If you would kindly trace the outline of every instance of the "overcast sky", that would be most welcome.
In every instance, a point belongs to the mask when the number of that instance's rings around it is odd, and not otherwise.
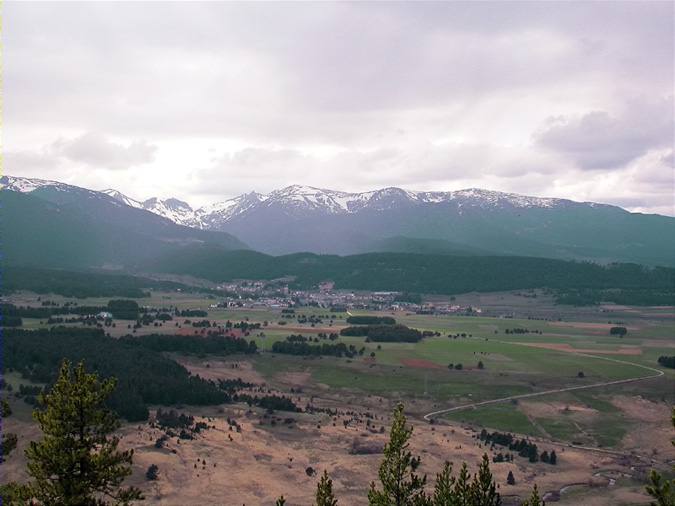
[[[388,186],[422,190],[451,190],[471,187],[612,203],[633,210],[674,215],[674,6],[673,2],[443,3],[4,3],[3,10],[4,173],[52,179],[97,189],[114,187],[135,198],[175,196],[198,206],[254,190],[265,192],[295,183],[351,191],[363,191]]]

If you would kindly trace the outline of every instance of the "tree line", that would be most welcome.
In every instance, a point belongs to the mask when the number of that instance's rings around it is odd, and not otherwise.
[[[10,293],[20,290],[26,290],[40,294],[52,293],[74,298],[105,297],[141,298],[148,295],[148,290],[174,291],[178,289],[185,291],[195,291],[214,292],[206,289],[195,288],[179,283],[168,281],[160,281],[136,276],[120,274],[112,274],[83,271],[74,271],[17,266],[4,266],[3,271],[3,281],[0,293]]]
[[[658,358],[658,362],[661,366],[675,369],[675,356],[661,356]]]
[[[118,340],[106,337],[102,329],[54,327],[50,329],[29,330],[19,329],[4,329],[4,362],[8,371],[15,370],[28,380],[38,383],[54,384],[61,361],[65,358],[73,362],[85,361],[94,370],[104,376],[117,376],[117,386],[107,402],[122,417],[130,421],[148,420],[148,404],[169,405],[179,404],[214,405],[232,401],[230,396],[215,383],[193,375],[184,367],[151,347],[162,340],[158,337],[140,338],[138,343],[125,339]],[[167,347],[175,344],[175,350],[194,349],[196,337],[188,336],[172,337]],[[219,353],[243,349],[244,345],[239,341],[214,341],[232,347],[218,346]],[[254,345],[247,343],[245,353],[255,353]],[[198,338],[206,340],[204,346],[214,342],[209,338]]]
[[[292,339],[292,335],[285,341],[277,341],[272,346],[272,352],[276,353],[303,356],[325,356],[346,357],[351,358],[359,354],[359,351],[352,345],[347,346],[345,343],[332,343],[310,344],[306,342],[301,342]]]
[[[359,316],[349,316],[346,320],[347,323],[353,325],[392,325],[396,324],[396,320],[393,317],[385,316],[357,315]]]
[[[240,338],[220,335],[186,336],[171,334],[150,334],[135,336],[127,335],[118,340],[133,347],[138,347],[159,352],[175,352],[184,354],[199,355],[213,354],[217,355],[246,354],[253,354],[257,352],[257,346],[255,342]]]
[[[156,259],[148,267],[163,272],[192,275],[219,282],[237,279],[273,279],[285,276],[295,276],[292,287],[308,289],[327,279],[334,281],[336,289],[342,289],[446,294],[450,295],[477,291],[482,292],[516,290],[545,287],[555,290],[589,289],[598,290],[616,289],[627,290],[627,294],[656,292],[674,294],[675,269],[667,267],[648,267],[628,263],[601,265],[596,263],[513,256],[460,256],[425,254],[387,253],[374,253],[346,256],[301,253],[276,257],[249,251],[227,251],[216,249],[187,249]]]
[[[345,336],[366,336],[366,342],[418,342],[424,337],[423,333],[416,329],[413,329],[401,324],[394,325],[363,325],[346,327],[340,330],[340,335]]]

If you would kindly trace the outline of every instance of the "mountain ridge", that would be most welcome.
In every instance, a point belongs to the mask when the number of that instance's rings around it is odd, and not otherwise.
[[[348,192],[297,184],[293,184],[265,194],[252,191],[221,201],[194,208],[186,202],[174,197],[163,199],[151,197],[143,201],[136,200],[113,188],[109,188],[99,191],[131,207],[142,208],[181,224],[189,221],[194,228],[206,228],[204,220],[214,221],[209,217],[215,214],[222,214],[226,217],[237,214],[240,204],[250,205],[254,201],[260,204],[276,202],[294,202],[321,208],[329,212],[355,213],[370,203],[374,206],[387,198],[404,198],[416,203],[429,204],[458,201],[462,204],[472,201],[487,207],[510,205],[517,208],[537,207],[546,208],[565,205],[587,205],[593,207],[609,207],[633,214],[645,213],[632,213],[616,205],[586,201],[578,201],[561,198],[529,196],[517,193],[471,188],[449,191],[419,191],[407,190],[397,187],[389,187],[363,192]],[[9,189],[26,193],[43,186],[73,187],[83,188],[56,181],[5,175],[0,182]],[[177,206],[185,210],[184,216],[177,216],[172,212]],[[193,213],[192,217],[187,216],[188,211]]]
[[[554,198],[534,197],[474,188],[448,192],[430,191],[412,191],[391,187],[367,192],[353,193],[294,184],[266,194],[249,192],[227,200],[195,209],[182,200],[151,198],[141,202],[112,189],[97,192],[53,181],[4,176],[0,181],[6,188],[38,196],[46,192],[63,199],[67,195],[103,196],[125,206],[144,210],[189,228],[229,233],[256,250],[275,255],[307,251],[312,253],[347,255],[376,251],[421,251],[433,253],[470,251],[491,254],[587,260],[603,263],[634,262],[652,265],[675,265],[675,218],[658,215],[634,213],[613,205]]]

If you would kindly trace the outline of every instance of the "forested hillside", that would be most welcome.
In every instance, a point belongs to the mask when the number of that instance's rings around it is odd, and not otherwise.
[[[318,255],[306,253],[274,257],[251,251],[239,251],[229,252],[209,247],[195,247],[148,262],[147,267],[158,272],[188,274],[218,282],[234,279],[270,279],[294,275],[296,287],[309,287],[329,278],[334,281],[336,288],[398,291],[424,293],[453,294],[475,291],[493,291],[545,287],[560,289],[571,288],[577,289],[590,288],[598,289],[615,288],[631,290],[650,289],[672,293],[675,286],[675,269],[661,267],[649,268],[633,264],[614,264],[606,266],[590,263],[527,257],[503,256],[463,256],[386,253],[376,253],[350,256]]]

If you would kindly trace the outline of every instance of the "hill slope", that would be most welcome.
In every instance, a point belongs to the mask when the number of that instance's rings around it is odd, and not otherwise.
[[[533,197],[476,189],[447,192],[415,192],[393,188],[361,193],[349,193],[295,185],[265,195],[251,193],[189,212],[185,206],[165,212],[158,205],[150,209],[184,223],[206,229],[227,231],[241,238],[255,249],[273,254],[284,254],[302,251],[335,254],[351,254],[372,251],[407,251],[490,252],[494,254],[522,255],[570,259],[587,259],[601,262],[630,261],[658,265],[675,265],[675,218],[632,213],[615,206],[558,199]]]
[[[363,193],[351,193],[294,185],[263,195],[254,192],[195,210],[179,199],[149,199],[143,202],[132,199],[115,190],[95,192],[57,182],[4,176],[0,181],[6,188],[26,193],[60,204],[79,207],[86,212],[98,212],[99,206],[91,207],[91,203],[101,201],[138,212],[142,210],[195,229],[227,232],[240,238],[256,250],[278,255],[304,251],[344,255],[377,251],[507,255],[589,260],[604,263],[620,261],[657,265],[675,265],[675,217],[632,213],[615,206],[561,199],[530,197],[514,194],[475,189],[446,192],[414,192],[392,187]]]
[[[649,289],[672,292],[675,285],[675,268],[647,268],[633,264],[619,264],[604,266],[591,263],[527,257],[503,256],[463,256],[395,253],[375,253],[349,256],[321,255],[302,253],[275,257],[252,251],[224,251],[214,247],[192,246],[183,250],[150,260],[144,267],[152,271],[179,274],[187,274],[217,282],[235,279],[272,279],[293,275],[297,287],[306,288],[328,279],[334,280],[336,288],[447,294],[455,294],[476,291],[495,291],[544,287],[555,288],[594,288]]]
[[[126,206],[100,193],[73,187],[67,190],[45,186],[26,194],[4,189],[0,193],[0,204],[3,210],[2,222],[0,226],[3,260],[10,265],[28,265],[42,267],[81,268],[107,266],[132,266],[143,260],[173,252],[192,244],[213,244],[225,250],[246,248],[245,244],[226,233],[199,230],[181,226],[147,211]]]

